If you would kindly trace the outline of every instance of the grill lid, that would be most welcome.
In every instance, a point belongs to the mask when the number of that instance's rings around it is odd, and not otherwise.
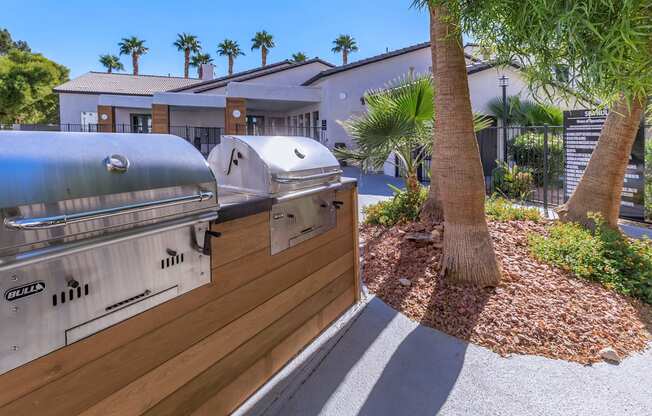
[[[24,205],[53,203],[66,200],[129,192],[134,192],[210,182],[215,181],[205,160],[187,141],[171,135],[149,134],[82,133],[38,132],[5,131],[0,133],[0,187],[0,208],[11,208]]]
[[[315,140],[306,137],[266,136],[223,136],[219,145],[215,147],[209,156],[209,163],[221,189],[251,194],[278,195],[340,181],[341,171],[338,161],[327,148]]]

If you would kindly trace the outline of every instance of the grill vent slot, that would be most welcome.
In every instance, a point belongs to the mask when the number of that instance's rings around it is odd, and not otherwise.
[[[70,289],[66,291],[61,291],[60,293],[52,295],[52,306],[56,307],[60,304],[62,305],[66,303],[89,295],[90,293],[90,289],[88,284],[84,284],[83,287],[80,285],[75,289]]]
[[[151,291],[150,290],[146,290],[146,291],[142,293],[107,307],[104,309],[108,312],[115,309],[128,304],[137,300],[145,297],[150,295]]]
[[[161,259],[161,269],[166,269],[180,264],[184,262],[184,254],[182,253],[178,254]]]

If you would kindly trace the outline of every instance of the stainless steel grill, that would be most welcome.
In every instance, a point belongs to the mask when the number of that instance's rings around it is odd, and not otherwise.
[[[124,320],[197,287],[210,282],[209,222],[217,217],[217,192],[215,179],[202,155],[183,139],[167,135],[109,134],[30,132],[0,132],[0,250],[0,286],[3,296],[0,300],[0,374]]]
[[[209,163],[216,177],[220,187],[220,192],[226,191],[247,196],[261,196],[275,198],[270,217],[271,254],[276,254],[288,248],[328,231],[336,226],[336,210],[342,202],[336,200],[335,192],[341,185],[341,170],[338,162],[328,149],[313,139],[302,137],[268,136],[223,136],[221,142],[210,154]]]

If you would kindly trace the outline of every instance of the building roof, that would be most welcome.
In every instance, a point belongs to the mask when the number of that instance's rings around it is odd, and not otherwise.
[[[54,92],[61,93],[111,94],[146,96],[150,96],[157,92],[162,92],[171,90],[176,88],[198,84],[201,80],[192,78],[188,79],[179,77],[148,75],[140,75],[136,76],[131,74],[96,72],[89,72],[54,88]]]
[[[262,67],[255,68],[251,70],[236,73],[231,76],[220,77],[209,81],[205,81],[191,86],[178,88],[171,92],[177,92],[191,90],[194,92],[199,93],[225,86],[230,82],[235,81],[245,81],[276,73],[314,63],[319,63],[332,68],[334,65],[319,58],[313,58],[302,62],[296,62],[289,60],[282,61]]]

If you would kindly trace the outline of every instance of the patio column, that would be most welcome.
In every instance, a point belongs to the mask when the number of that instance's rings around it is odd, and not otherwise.
[[[97,109],[98,117],[98,125],[97,132],[108,132],[110,133],[115,132],[115,108],[111,106],[98,105]]]
[[[152,104],[152,133],[169,134],[170,130],[169,118],[169,106],[164,104]]]
[[[225,134],[245,134],[244,127],[246,124],[246,99],[242,98],[236,98],[226,97],[225,122]]]

